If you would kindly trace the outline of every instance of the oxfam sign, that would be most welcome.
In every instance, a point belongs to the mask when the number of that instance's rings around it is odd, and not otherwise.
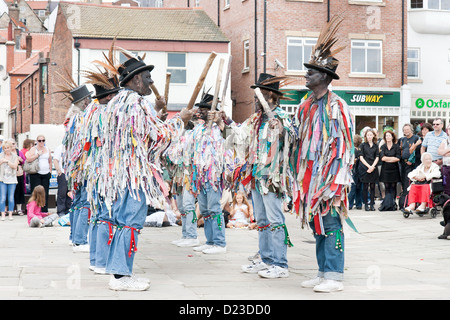
[[[450,102],[444,101],[442,99],[440,100],[428,99],[418,98],[417,100],[416,98],[415,104],[418,109],[427,108],[450,108]]]

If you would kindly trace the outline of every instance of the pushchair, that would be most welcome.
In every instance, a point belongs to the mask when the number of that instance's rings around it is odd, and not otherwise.
[[[425,210],[426,211],[420,212],[415,212],[415,215],[416,214],[420,217],[424,216],[426,214],[430,213],[431,218],[435,218],[440,212],[442,209],[437,205],[437,201],[435,201],[435,197],[443,193],[444,190],[442,177],[438,179],[432,179],[431,184],[431,191],[429,204]],[[408,218],[412,213],[413,212],[409,212],[405,209],[402,209],[403,214],[404,218]],[[408,195],[405,198],[404,208],[406,207],[408,202],[409,192],[408,191]]]

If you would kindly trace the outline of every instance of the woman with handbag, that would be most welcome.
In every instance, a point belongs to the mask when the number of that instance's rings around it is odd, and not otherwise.
[[[9,220],[13,220],[12,215],[14,208],[14,194],[17,183],[16,171],[18,164],[18,158],[14,150],[10,141],[3,142],[2,151],[0,154],[0,203],[1,220],[4,221],[6,213],[6,203],[8,203]]]
[[[26,209],[25,198],[25,175],[23,169],[24,162],[26,161],[25,155],[17,148],[15,140],[11,138],[9,141],[11,141],[13,148],[13,152],[15,152],[18,157],[18,161],[19,161],[16,174],[17,178],[17,185],[15,190],[14,199],[15,204],[17,209],[17,212],[21,217]],[[20,210],[19,208],[20,205]]]
[[[377,167],[376,167],[379,160],[379,149],[375,139],[375,134],[372,129],[368,129],[365,133],[364,137],[364,141],[360,147],[361,151],[359,155],[360,155],[360,161],[359,168],[360,178],[363,184],[363,197],[365,205],[365,211],[375,211],[374,207],[375,189],[375,185],[379,180],[379,175]],[[370,209],[369,206],[369,201],[368,197],[370,191]]]
[[[399,164],[401,157],[401,153],[400,146],[396,143],[397,141],[395,134],[392,130],[386,130],[383,135],[384,144],[380,148],[380,157],[382,165],[381,166],[380,181],[384,183],[385,187],[385,196],[379,209],[381,211],[394,211],[398,209],[395,201],[397,193],[396,194],[397,183],[401,181],[400,175]]]
[[[42,212],[48,212],[48,205],[49,189],[51,174],[52,162],[52,158],[51,154],[50,149],[45,146],[45,138],[42,134],[37,137],[37,144],[29,150],[26,154],[26,162],[29,164],[33,164],[34,167],[32,171],[27,170],[27,166],[23,167],[28,174],[29,172],[31,194],[37,185],[41,185],[45,188],[46,198],[45,207],[42,208]],[[36,162],[38,164],[38,168],[36,171]]]

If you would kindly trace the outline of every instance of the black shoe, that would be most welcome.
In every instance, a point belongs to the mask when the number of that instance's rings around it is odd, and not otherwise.
[[[357,210],[361,210],[363,208],[361,206],[357,207],[359,206],[356,207]]]
[[[375,210],[374,206],[371,206],[370,209],[370,211],[375,211]]]
[[[365,211],[370,211],[369,206],[367,205],[365,205]]]

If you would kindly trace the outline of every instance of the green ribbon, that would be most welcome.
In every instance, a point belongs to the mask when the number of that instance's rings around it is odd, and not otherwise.
[[[340,229],[339,229],[326,233],[327,236],[336,234],[336,237],[335,248],[342,252],[344,251],[343,247],[342,246],[342,240],[341,236],[342,232],[342,228]]]
[[[217,217],[218,217],[217,221],[219,229],[220,231],[222,226],[222,221],[221,217],[222,213],[217,214],[212,216],[213,219]]]
[[[293,247],[293,245],[291,241],[288,233],[287,228],[285,224],[282,224],[272,227],[271,231],[274,231],[274,229],[277,229],[281,227],[284,229],[285,237],[284,243],[289,247]]]

